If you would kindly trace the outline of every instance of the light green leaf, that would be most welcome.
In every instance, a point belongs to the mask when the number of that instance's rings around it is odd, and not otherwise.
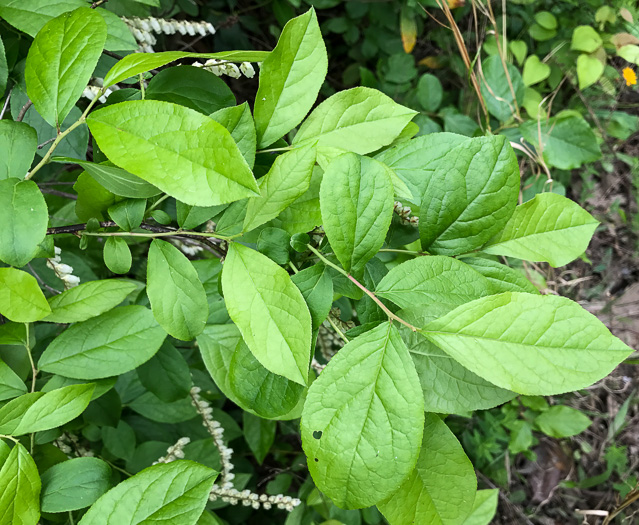
[[[617,50],[617,55],[621,57],[628,62],[633,63],[639,65],[639,45],[632,44],[628,44],[621,47]]]
[[[480,89],[488,111],[501,122],[506,122],[512,118],[516,113],[516,107],[520,105],[524,96],[525,86],[519,71],[515,66],[507,62],[503,62],[500,56],[494,55],[482,61],[482,70],[483,72]],[[509,83],[504,67],[506,67],[510,81]]]
[[[6,435],[11,435],[13,431],[17,428],[25,412],[39,399],[45,395],[43,392],[35,392],[25,394],[4,404],[0,409],[0,432]]]
[[[464,520],[463,525],[489,525],[492,521],[496,513],[497,508],[499,489],[487,489],[477,491],[470,515]]]
[[[248,202],[246,214],[243,225],[243,231],[250,231],[276,217],[282,211],[308,190],[317,152],[311,146],[289,151],[277,157],[269,172],[260,180],[259,189],[261,196],[250,198]]]
[[[252,170],[256,159],[255,158],[257,144],[257,140],[255,126],[250,108],[246,102],[240,105],[221,109],[210,115],[212,119],[218,122],[226,128],[230,133],[248,164]]]
[[[462,524],[471,511],[476,491],[477,484],[473,466],[459,443],[444,421],[437,414],[426,414],[424,432],[419,458],[416,467],[400,488],[385,501],[377,505],[391,525],[401,525],[413,523],[440,525],[453,525]]]
[[[36,465],[32,458],[22,444],[16,443],[0,470],[0,525],[36,525],[40,517],[40,499],[41,481]]]
[[[209,207],[203,207],[191,206],[178,201],[176,203],[176,209],[178,225],[184,229],[193,229],[214,217],[225,209],[227,205],[221,205]]]
[[[313,170],[309,189],[289,206],[281,212],[277,218],[271,223],[275,226],[283,229],[292,235],[296,233],[307,232],[322,224],[321,214],[319,200],[319,193],[321,181],[323,177],[323,171],[320,167],[316,165]]]
[[[596,56],[585,54],[581,54],[577,60],[577,73],[579,84],[579,89],[583,90],[597,82],[602,75],[603,75],[606,63]]]
[[[283,136],[300,123],[314,104],[327,71],[327,54],[314,9],[310,9],[305,14],[289,20],[282,31],[279,41],[272,53],[264,60],[260,68],[259,85],[255,100],[254,113],[259,148],[265,148]]]
[[[89,175],[113,194],[129,198],[147,198],[160,194],[161,190],[138,177],[135,176],[120,168],[106,164],[99,164],[67,157],[53,157],[51,161],[58,162],[77,164],[84,168]]]
[[[541,61],[537,55],[530,55],[526,60],[524,64],[522,76],[524,85],[529,86],[539,83],[546,79],[550,76],[551,70],[549,65]]]
[[[452,414],[465,414],[477,410],[485,410],[502,404],[512,399],[517,394],[495,386],[464,367],[420,334],[401,326],[400,333],[410,352],[421,384],[424,399],[425,411],[430,412]],[[434,301],[420,306],[413,306],[400,310],[397,315],[414,326],[421,327],[451,311],[456,306],[443,304]]]
[[[541,432],[547,435],[558,439],[573,436],[579,434],[587,429],[593,422],[583,413],[571,407],[558,405],[559,406],[553,406],[535,418],[535,424]]]
[[[4,152],[0,159],[0,180],[11,178],[23,179],[29,170],[36,152],[37,144],[37,133],[32,127],[25,123],[21,122],[14,122],[10,120],[0,120],[0,151]]]
[[[112,161],[179,200],[191,205],[204,206],[218,205],[258,194],[258,188],[251,171],[230,134],[224,127],[210,118],[188,108],[161,101],[142,100],[124,102],[103,108],[92,113],[87,119],[89,127],[101,149]]]
[[[487,279],[467,265],[455,259],[442,256],[426,256],[413,259],[392,268],[379,283],[375,291],[376,295],[390,300],[402,308],[433,303],[455,307],[459,305],[490,294],[491,290],[490,284]]]
[[[118,305],[131,293],[138,288],[134,282],[115,279],[108,279],[83,283],[49,299],[49,303],[52,313],[43,320],[47,322],[64,323],[81,322],[110,310]]]
[[[27,393],[27,389],[24,382],[4,361],[0,360],[0,401],[13,398],[21,395]]]
[[[180,460],[165,464],[159,464],[145,469],[121,483],[99,498],[80,521],[78,525],[136,525],[140,524],[149,525],[172,523],[194,523],[202,513],[217,473],[209,468],[191,461]]]
[[[108,269],[117,274],[125,274],[129,272],[132,262],[132,256],[126,240],[120,237],[109,236],[104,245],[103,254],[104,262]]]
[[[148,53],[135,53],[128,55],[116,63],[109,71],[104,79],[104,87],[109,87],[126,79],[156,68],[159,68],[174,61],[185,58],[226,60],[234,62],[241,62],[245,61],[256,62],[263,62],[270,54],[270,52],[262,51],[226,51],[215,53],[194,53],[175,51],[166,51],[168,52]]]
[[[586,249],[599,222],[576,203],[562,196],[552,193],[542,193],[536,195],[533,199],[517,207],[502,232],[488,242],[481,250],[486,253],[509,256],[536,262],[548,262],[554,267],[563,266],[580,256]]]
[[[512,148],[504,136],[488,136],[474,139],[451,150],[442,160],[439,166],[432,175],[424,193],[419,219],[420,236],[423,248],[435,253],[452,256],[477,249],[502,229],[512,214],[516,205],[520,183],[519,166]]]
[[[384,323],[348,343],[334,356],[319,377],[310,387],[304,407],[301,424],[303,448],[308,458],[309,470],[317,487],[341,508],[363,508],[374,504],[394,493],[414,468],[421,444],[424,418],[423,403],[419,381],[409,354],[397,330],[390,323]]]
[[[38,321],[52,312],[41,290],[37,281],[33,276],[23,271],[11,268],[0,268],[0,314],[13,321],[26,323]]]
[[[0,260],[10,265],[17,267],[25,266],[36,254],[39,249],[39,244],[45,239],[48,222],[48,209],[43,196],[35,182],[11,178],[0,181],[0,222],[2,226],[0,230]]]
[[[146,209],[146,199],[127,199],[111,206],[106,210],[109,216],[122,230],[129,231],[139,227],[143,220]]]
[[[570,300],[557,296],[545,296],[513,292],[485,297],[460,306],[445,316],[426,325],[421,333],[468,369],[495,385],[525,395],[553,395],[583,388],[604,377],[631,353],[631,349],[611,334],[598,319]]]
[[[222,275],[222,286],[229,314],[240,330],[245,341],[251,351],[262,365],[270,371],[302,385],[306,385],[310,361],[311,331],[311,316],[301,293],[292,282],[287,272],[265,256],[251,249],[237,243],[232,243],[229,248]]]
[[[328,268],[322,264],[317,264],[299,272],[291,277],[291,279],[301,292],[308,306],[312,320],[312,326],[313,330],[317,330],[322,323],[326,320],[332,306],[333,300],[333,282],[328,272]]]
[[[364,87],[358,87],[352,89],[340,91],[323,102],[311,113],[294,137],[293,144],[297,146],[316,144],[318,148],[337,148],[363,154],[369,153],[393,142],[411,120],[418,113],[396,103],[391,98],[376,90]]]
[[[420,136],[388,149],[375,156],[375,159],[389,166],[400,179],[406,183],[412,194],[410,201],[416,205],[420,205],[430,178],[445,157],[447,153],[459,145],[469,142],[470,138],[452,133],[443,133],[443,132]]]
[[[543,157],[549,165],[565,170],[575,169],[586,163],[593,162],[601,158],[601,151],[594,133],[586,121],[582,118],[573,115],[565,117],[554,117],[542,122],[532,121],[525,122],[518,128],[525,139],[536,147],[538,151],[543,151]],[[541,136],[541,147],[539,140]]]
[[[461,261],[486,277],[490,284],[490,294],[495,294],[509,291],[539,294],[538,290],[525,276],[523,272],[492,260],[481,257],[469,257],[460,260]]]
[[[133,305],[116,308],[99,316],[71,326],[51,343],[41,355],[38,365],[39,369],[77,379],[94,379],[118,375],[133,369],[149,359],[155,354],[166,337],[166,333],[158,325],[149,309],[138,305]]]
[[[602,39],[595,29],[590,26],[581,25],[575,28],[572,35],[571,46],[571,50],[581,51],[587,53],[591,53],[597,50],[603,43]]]
[[[509,40],[508,47],[517,61],[520,66],[523,64],[526,57],[528,51],[528,47],[525,41],[521,40]]]
[[[86,384],[72,385],[48,392],[34,402],[21,416],[15,428],[10,422],[11,431],[5,428],[4,424],[0,423],[0,433],[7,432],[15,436],[42,431],[61,426],[80,415],[90,402],[95,385],[91,383]]]
[[[123,199],[118,197],[106,189],[93,178],[84,171],[78,177],[73,187],[77,195],[77,199],[75,203],[75,208],[76,216],[82,221],[88,222],[92,217],[100,221],[107,220],[107,209]]]
[[[91,77],[102,52],[107,36],[107,27],[100,14],[86,6],[69,13],[65,13],[46,23],[38,33],[30,47],[26,62],[25,77],[27,92],[39,114],[51,125],[59,127],[81,96]]]
[[[107,30],[107,36],[104,48],[109,51],[135,51],[139,47],[128,26],[119,16],[112,12],[99,7],[94,10],[100,14],[106,24]]]
[[[320,205],[324,227],[333,251],[346,271],[356,275],[362,272],[365,265],[378,251],[382,246],[392,218],[393,202],[393,190],[387,168],[378,161],[352,153],[347,153],[333,160],[324,174],[320,189]]]
[[[208,305],[205,292],[195,269],[187,258],[176,247],[165,241],[154,239],[149,250],[147,270],[147,293],[154,316],[158,322],[169,334],[178,339],[185,340],[191,340],[203,331],[208,315]]]
[[[0,0],[0,17],[4,19],[11,25],[33,37],[37,34],[44,25],[52,19],[64,13],[88,5],[82,0],[52,0],[44,3],[40,0]]]
[[[92,457],[78,457],[54,465],[45,471],[41,478],[42,486],[41,503],[43,512],[64,512],[81,509],[90,506],[103,494],[107,491],[111,484],[111,469],[105,461]]]

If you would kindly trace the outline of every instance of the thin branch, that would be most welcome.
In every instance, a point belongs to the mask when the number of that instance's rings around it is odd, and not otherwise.
[[[14,120],[17,122],[21,122],[29,108],[33,105],[33,102],[29,99],[27,103],[22,107],[16,119]]]
[[[43,193],[54,195],[69,199],[76,200],[77,200],[78,196],[76,195],[53,189],[46,188],[42,188],[39,190]]]
[[[42,149],[45,146],[55,141],[57,137],[52,137],[52,138],[42,143],[37,146],[38,149]]]
[[[1,112],[0,113],[0,120],[3,119],[4,116],[9,105],[12,92],[13,88],[12,88],[7,95],[6,99]]]

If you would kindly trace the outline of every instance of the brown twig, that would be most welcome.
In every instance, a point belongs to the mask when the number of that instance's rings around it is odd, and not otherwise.
[[[29,108],[33,105],[33,102],[29,99],[27,103],[22,107],[16,119],[14,120],[17,122],[21,122]]]

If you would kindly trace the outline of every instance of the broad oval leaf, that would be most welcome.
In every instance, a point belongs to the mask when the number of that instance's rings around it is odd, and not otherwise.
[[[21,395],[27,393],[27,389],[25,383],[4,361],[0,360],[0,401],[13,398]]]
[[[278,156],[268,173],[261,179],[259,185],[261,196],[250,198],[247,205],[247,210],[243,225],[243,231],[250,231],[276,217],[282,211],[308,190],[316,157],[316,150],[311,147],[307,147],[290,151]]]
[[[40,500],[41,482],[37,467],[34,461],[22,444],[17,442],[0,468],[0,516],[2,516],[2,523],[8,525],[36,525],[40,517]]]
[[[397,330],[389,323],[384,323],[351,341],[336,354],[309,389],[301,420],[302,444],[308,459],[309,470],[317,487],[342,508],[363,508],[374,504],[394,493],[413,469],[416,463],[422,438],[424,416],[421,390],[412,360]]]
[[[28,172],[34,158],[37,146],[37,132],[30,126],[23,122],[16,122],[9,120],[0,120],[0,151],[4,152],[0,159],[0,180],[11,178],[23,179]]]
[[[333,301],[333,283],[328,272],[328,267],[321,264],[316,264],[297,273],[291,277],[292,281],[300,290],[308,306],[311,315],[313,330],[317,330],[326,319],[331,309]]]
[[[49,303],[52,313],[45,318],[45,322],[66,323],[80,322],[101,314],[117,306],[131,293],[139,287],[135,282],[115,279],[108,279],[83,283],[49,299]]]
[[[99,498],[80,521],[78,525],[136,525],[141,524],[148,525],[172,523],[195,523],[202,513],[217,474],[214,470],[191,461],[180,460],[165,464],[159,464],[145,469],[122,482]]]
[[[35,182],[11,178],[0,181],[0,225],[0,260],[12,266],[19,267],[25,266],[35,255],[39,249],[39,244],[45,239],[48,222],[48,209],[43,196]]]
[[[218,122],[228,130],[237,144],[238,148],[246,160],[252,170],[255,163],[255,159],[257,144],[255,125],[248,103],[245,102],[238,106],[223,108],[209,115],[212,119]]]
[[[159,188],[171,196],[188,204],[202,206],[211,206],[230,202],[259,194],[257,184],[251,171],[230,134],[222,125],[194,110],[163,101],[142,100],[124,102],[100,109],[92,113],[87,119],[89,127],[102,151],[116,164]]]
[[[599,222],[580,206],[571,200],[555,193],[542,193],[536,195],[533,199],[517,207],[502,232],[488,242],[481,250],[486,253],[508,256],[538,262],[547,262],[554,267],[562,266],[572,261],[584,253]]]
[[[52,126],[59,127],[81,96],[89,81],[102,52],[107,36],[107,27],[99,13],[88,7],[84,7],[63,14],[46,23],[38,33],[30,47],[26,62],[25,77],[27,92],[39,114]]]
[[[469,257],[460,260],[465,264],[469,266],[487,278],[490,284],[491,294],[495,294],[509,291],[539,294],[538,290],[532,282],[527,279],[523,272],[495,261],[481,257]]]
[[[514,152],[504,136],[489,136],[474,139],[457,147],[449,152],[432,175],[425,190],[419,217],[419,227],[422,247],[434,253],[452,256],[477,249],[502,229],[512,214],[516,205],[520,183],[519,167]]]
[[[51,313],[49,305],[35,278],[31,275],[23,271],[12,268],[0,268],[0,313],[12,321],[25,323],[38,321]]]
[[[258,146],[264,148],[270,145],[300,123],[314,104],[327,71],[328,63],[326,50],[322,37],[315,12],[312,8],[306,13],[287,22],[275,48],[263,62],[260,68],[259,85],[255,100],[254,113]]]
[[[192,383],[191,373],[187,362],[180,352],[169,342],[165,341],[157,352],[150,360],[138,367],[137,374],[142,384],[151,392],[162,400],[168,403],[182,399],[188,396]]]
[[[191,340],[203,330],[208,317],[208,304],[204,288],[198,277],[197,272],[189,260],[176,247],[165,241],[154,239],[149,250],[147,270],[147,293],[155,319],[169,334],[178,339],[185,340]]]
[[[499,489],[486,489],[477,491],[471,512],[467,517],[463,523],[463,525],[489,525],[492,521],[496,513],[498,501]]]
[[[13,26],[22,31],[34,37],[43,26],[53,18],[71,10],[82,7],[86,7],[86,3],[82,0],[57,0],[53,2],[43,2],[40,0],[0,0],[0,16]]]
[[[327,170],[324,174],[320,189],[320,205],[324,228],[332,248],[345,270],[356,275],[362,272],[366,264],[382,246],[392,219],[393,209],[393,188],[387,167],[375,160],[352,153],[345,153],[330,163]]]
[[[166,333],[156,322],[151,311],[143,306],[133,305],[116,308],[86,321],[71,326],[51,343],[41,355],[38,365],[38,369],[77,379],[97,379],[121,374],[135,368],[152,357],[157,351],[166,337]]]
[[[598,319],[575,303],[563,297],[549,295],[545,296],[514,292],[506,292],[501,294],[485,297],[460,306],[445,316],[430,323],[421,331],[426,337],[468,369],[497,386],[525,395],[553,395],[583,388],[606,376],[633,351],[612,334]]]
[[[90,506],[102,495],[107,491],[111,483],[111,469],[105,461],[94,457],[78,457],[54,465],[46,470],[42,476],[41,508],[43,512],[53,513],[58,512],[66,512],[80,509]]]
[[[7,435],[11,435],[21,422],[22,417],[31,406],[36,403],[36,401],[45,395],[43,392],[31,392],[23,395],[4,404],[0,409],[0,433]]]
[[[427,414],[425,420],[423,440],[416,468],[404,482],[398,491],[385,501],[377,505],[391,525],[419,524],[448,525],[461,525],[472,510],[477,484],[473,466],[457,439],[442,419],[437,414]]]
[[[515,115],[524,98],[525,86],[519,71],[515,66],[504,61],[497,54],[482,61],[482,71],[481,92],[489,112],[501,122],[505,122],[509,120]]]
[[[311,316],[300,291],[292,282],[288,273],[264,255],[237,243],[231,243],[222,273],[222,286],[227,308],[231,318],[237,325],[248,347],[262,365],[270,371],[302,385],[307,384],[311,347]]]
[[[132,256],[126,240],[120,237],[109,236],[104,244],[103,253],[104,262],[108,269],[117,274],[126,274],[130,270],[132,263]]]
[[[336,148],[350,151],[364,155],[392,143],[416,114],[417,112],[396,103],[391,98],[376,90],[364,87],[358,87],[336,93],[320,104],[309,116],[294,137],[293,144],[297,146],[315,144],[320,148]]]
[[[423,256],[405,262],[392,268],[379,283],[375,291],[378,296],[388,299],[403,308],[424,304],[436,303],[453,307],[474,300],[491,293],[490,283],[484,277],[467,265],[453,258],[442,256]]]

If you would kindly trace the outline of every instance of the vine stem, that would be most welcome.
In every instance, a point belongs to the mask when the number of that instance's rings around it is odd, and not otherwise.
[[[327,259],[317,250],[309,244],[307,247],[323,262],[327,265],[333,268],[350,280],[376,303],[388,317],[389,319],[394,320],[410,328],[413,332],[417,332],[419,329],[399,317],[390,311],[374,293],[368,289],[347,272]]]
[[[29,342],[29,336],[30,338],[29,329],[29,323],[25,323],[26,335],[25,349],[26,349],[32,370],[32,376],[31,393],[35,392],[35,388],[36,378],[38,371],[36,367],[33,359]]]

